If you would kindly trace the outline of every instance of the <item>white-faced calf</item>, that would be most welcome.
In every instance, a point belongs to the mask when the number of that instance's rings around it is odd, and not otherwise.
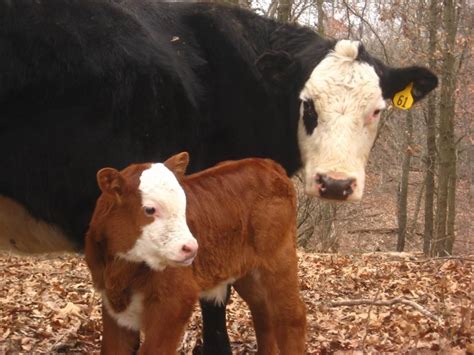
[[[103,300],[103,327],[102,353],[113,354],[131,353],[139,347],[139,330],[145,331],[145,338],[139,353],[156,354],[175,354],[184,328],[199,297],[225,303],[226,286],[232,283],[251,310],[260,354],[303,354],[305,345],[305,307],[300,298],[297,274],[297,259],[295,247],[296,223],[296,209],[295,194],[292,184],[281,167],[272,161],[260,159],[250,159],[225,163],[196,174],[184,176],[189,159],[186,152],[170,157],[164,164],[142,164],[132,165],[121,171],[109,168],[100,170],[97,175],[102,193],[98,200],[86,238],[86,261],[91,272],[95,287],[101,292]]]

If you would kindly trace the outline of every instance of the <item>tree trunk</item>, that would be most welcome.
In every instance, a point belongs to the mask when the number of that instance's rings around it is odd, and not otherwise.
[[[418,222],[418,218],[420,210],[422,200],[425,189],[426,183],[426,181],[424,181],[419,191],[416,201],[415,209],[414,212],[411,225],[407,230],[407,234],[410,238],[410,236],[414,236],[416,233],[417,226]]]
[[[405,244],[407,225],[407,219],[408,213],[407,209],[408,193],[408,188],[410,165],[412,153],[411,149],[413,137],[413,116],[410,110],[406,114],[406,141],[402,166],[402,176],[400,186],[399,195],[398,218],[398,232],[397,251],[400,252],[404,251]]]
[[[448,183],[448,203],[447,226],[446,230],[447,232],[447,237],[445,245],[445,250],[448,255],[452,255],[455,238],[455,234],[456,200],[457,172],[456,174],[457,160],[457,155],[455,149],[450,152],[455,154],[452,158],[452,164],[450,176]]]
[[[434,205],[435,177],[436,151],[436,98],[435,93],[431,93],[428,97],[428,104],[426,121],[427,137],[426,169],[425,184],[424,226],[423,241],[423,251],[426,256],[430,253],[433,236],[434,225],[433,223]],[[435,52],[436,50],[438,21],[438,0],[431,0],[430,9],[429,40],[429,68],[435,68],[436,64]]]
[[[455,63],[454,49],[457,26],[455,18],[456,5],[453,0],[444,0],[444,4],[443,21],[446,34],[442,72],[440,102],[440,116],[438,150],[439,150],[438,189],[438,193],[436,223],[436,237],[432,254],[438,256],[443,256],[448,254],[447,246],[452,240],[448,242],[449,237],[447,227],[449,189],[450,185],[455,187],[455,182],[456,176],[455,172],[456,166],[455,162],[456,158],[454,135],[455,81]],[[453,209],[452,214],[453,223],[455,211]],[[454,209],[455,204],[451,203]]]
[[[317,29],[318,33],[322,36],[324,36],[325,32],[324,27],[324,13],[323,4],[324,0],[317,0],[317,6],[318,20]]]
[[[279,0],[278,11],[277,19],[282,22],[289,22],[291,19],[291,12],[292,0]]]

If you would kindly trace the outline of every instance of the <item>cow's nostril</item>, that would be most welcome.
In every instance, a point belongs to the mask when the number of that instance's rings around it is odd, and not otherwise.
[[[324,174],[317,174],[316,177],[316,183],[318,183],[319,184],[321,188],[325,188],[327,183],[327,176]]]
[[[330,199],[343,200],[347,199],[355,190],[356,186],[357,186],[356,179],[352,178],[342,178],[341,174],[334,174],[334,176],[325,174],[317,174],[315,178],[316,182],[320,186],[318,186],[321,197]]]
[[[345,197],[350,195],[353,191],[351,186],[349,186],[343,190],[342,195]]]

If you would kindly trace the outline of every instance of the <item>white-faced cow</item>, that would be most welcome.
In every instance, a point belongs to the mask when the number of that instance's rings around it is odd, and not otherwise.
[[[48,0],[0,0],[0,247],[30,252],[82,247],[83,235],[99,192],[95,184],[95,172],[104,165],[122,168],[132,162],[159,161],[175,152],[188,150],[193,158],[190,171],[197,171],[224,160],[253,156],[275,159],[292,175],[300,166],[304,169],[307,193],[329,199],[350,200],[361,199],[364,186],[364,170],[385,100],[412,84],[410,93],[416,103],[437,86],[437,77],[422,67],[390,68],[366,52],[359,42],[326,40],[308,28],[275,22],[241,9],[207,4],[168,4],[145,0]],[[204,350],[209,354],[229,353],[224,308],[202,302],[204,321]]]

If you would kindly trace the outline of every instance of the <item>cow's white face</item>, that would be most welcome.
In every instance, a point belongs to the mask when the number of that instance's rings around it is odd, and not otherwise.
[[[298,138],[305,175],[305,190],[307,194],[338,200],[360,200],[363,194],[365,178],[365,169],[376,135],[380,113],[385,107],[379,78],[372,66],[364,62],[356,60],[360,43],[346,40],[337,42],[334,50],[327,55],[315,68],[300,95],[302,101],[298,131]],[[313,129],[304,124],[305,111],[313,109],[314,104],[313,120],[317,120],[317,126]]]

